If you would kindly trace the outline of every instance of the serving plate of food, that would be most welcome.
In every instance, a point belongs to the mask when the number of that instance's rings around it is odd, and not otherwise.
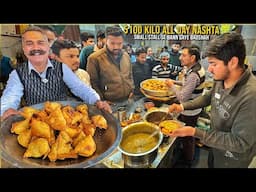
[[[155,97],[170,97],[175,96],[175,93],[169,88],[168,87],[165,83],[165,80],[167,79],[159,78],[153,78],[151,79],[147,79],[143,81],[140,83],[140,87],[146,95],[147,95]]]
[[[174,119],[170,120],[165,120],[159,123],[159,127],[161,130],[161,131],[164,135],[168,135],[169,134],[173,131],[182,127],[185,126],[185,123],[182,122]]]
[[[159,110],[155,110],[147,112],[144,116],[143,119],[148,122],[155,124],[159,127],[161,131],[164,134],[165,138],[169,134],[174,130],[182,127],[185,126],[185,123],[178,120],[177,119],[177,114],[170,113],[169,114],[168,109],[157,109]]]
[[[0,139],[1,157],[6,161],[15,167],[22,168],[87,168],[95,165],[99,163],[111,154],[118,146],[120,142],[122,132],[119,124],[114,116],[107,112],[100,110],[95,106],[75,101],[59,101],[55,102],[46,102],[22,108],[22,115],[12,115],[1,123]]]

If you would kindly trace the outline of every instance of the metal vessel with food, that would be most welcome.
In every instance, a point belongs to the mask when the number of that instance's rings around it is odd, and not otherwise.
[[[138,123],[133,123],[123,128],[122,132],[123,134],[122,139],[118,148],[121,151],[123,160],[124,160],[124,166],[126,167],[139,168],[145,168],[150,166],[150,165],[155,159],[158,153],[158,148],[162,142],[163,136],[158,126],[154,124],[147,122],[136,122]]]
[[[87,105],[81,102],[71,101],[60,101],[56,102],[47,102],[22,108],[22,115],[17,115],[11,116],[2,122],[0,135],[1,143],[1,154],[3,159],[15,167],[26,168],[85,168],[93,166],[100,162],[112,153],[116,149],[120,142],[121,138],[121,129],[119,124],[112,114],[101,110],[92,105]]]
[[[185,124],[179,121],[175,120],[165,120],[161,122],[160,121],[159,126],[160,128],[162,133],[166,135],[170,134],[173,130],[183,127]]]
[[[167,85],[165,83],[165,79],[161,78],[151,78],[153,79],[148,79],[143,81],[140,83],[140,87],[146,95],[158,97],[165,97],[174,96],[175,93],[169,89]]]
[[[167,112],[169,110],[167,109],[157,109],[153,110],[146,112],[143,118],[145,121],[153,123],[157,125],[160,125],[158,124],[165,120],[171,120],[173,119],[173,115],[172,114]]]

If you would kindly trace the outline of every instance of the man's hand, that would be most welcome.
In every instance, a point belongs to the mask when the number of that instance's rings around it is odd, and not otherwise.
[[[174,85],[174,81],[170,79],[166,79],[165,82],[166,85],[170,88]]]
[[[97,108],[102,109],[110,113],[112,113],[112,110],[108,102],[106,101],[97,101],[96,104]]]
[[[179,128],[174,130],[170,133],[167,135],[174,137],[181,137],[190,136],[194,136],[196,131],[197,130],[193,127],[189,126],[185,126],[181,128]]]
[[[131,92],[128,97],[128,99],[132,98],[134,94],[135,93]]]
[[[7,118],[12,115],[21,114],[21,112],[16,110],[12,108],[11,108],[7,110],[3,113],[3,114],[1,118],[1,121],[5,120]]]
[[[168,109],[170,113],[174,112],[175,113],[179,113],[183,111],[184,111],[183,106],[181,104],[177,104],[173,103],[175,104],[170,105]]]

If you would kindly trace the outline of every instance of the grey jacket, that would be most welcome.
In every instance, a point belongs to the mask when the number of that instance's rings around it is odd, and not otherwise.
[[[195,137],[199,138],[201,142],[208,146],[213,148],[214,160],[214,167],[227,168],[247,168],[256,153],[256,100],[255,102],[256,94],[256,79],[248,68],[245,72],[234,86],[228,89],[223,89],[223,81],[216,81],[211,91],[207,94],[189,102],[183,103],[184,109],[193,109],[206,106],[210,104],[211,106],[211,129],[208,131],[196,129]]]

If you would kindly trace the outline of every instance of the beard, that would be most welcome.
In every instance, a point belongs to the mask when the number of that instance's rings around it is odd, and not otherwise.
[[[214,75],[213,73],[213,79],[217,81],[222,81],[223,80],[224,81],[228,79],[230,75],[230,71],[231,70],[227,69],[226,70],[216,77],[215,73]]]
[[[115,55],[119,55],[121,53],[121,49],[115,49],[111,50],[107,47],[109,46],[106,46],[107,50],[112,54]]]

